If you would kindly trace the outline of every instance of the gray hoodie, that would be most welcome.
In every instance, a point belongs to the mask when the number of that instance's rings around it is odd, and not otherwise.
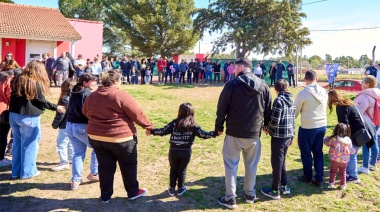
[[[312,129],[316,128],[325,127],[327,123],[326,109],[328,97],[325,89],[317,84],[312,84],[307,86],[301,91],[297,95],[294,103],[296,107],[296,119],[301,112],[301,127],[305,129]]]

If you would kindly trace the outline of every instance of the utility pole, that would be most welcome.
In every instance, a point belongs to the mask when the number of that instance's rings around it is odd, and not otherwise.
[[[299,47],[296,47],[296,78],[295,76],[296,80],[295,78],[296,85],[298,88],[298,74],[299,60],[298,55]]]
[[[374,64],[375,62],[375,52],[376,46],[374,46],[372,53],[372,60]]]

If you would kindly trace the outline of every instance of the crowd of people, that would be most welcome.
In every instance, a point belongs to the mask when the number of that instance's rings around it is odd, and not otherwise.
[[[168,192],[169,196],[182,195],[187,191],[186,182],[187,167],[191,157],[191,151],[195,136],[206,139],[226,134],[222,150],[225,172],[226,194],[217,200],[219,204],[229,208],[236,208],[236,196],[237,169],[242,152],[245,167],[244,186],[246,203],[254,203],[256,196],[256,182],[257,168],[261,155],[261,134],[265,133],[271,135],[271,160],[273,181],[271,187],[261,189],[261,193],[273,199],[281,199],[280,194],[287,195],[291,192],[286,175],[286,156],[288,148],[293,142],[296,130],[296,117],[302,116],[297,139],[303,167],[303,174],[297,177],[299,181],[322,188],[324,174],[323,145],[329,146],[330,170],[329,188],[335,188],[335,178],[338,171],[340,175],[340,188],[345,190],[347,182],[360,183],[358,173],[370,174],[371,171],[376,171],[379,152],[377,131],[379,127],[374,120],[379,115],[376,108],[380,95],[376,78],[370,75],[363,78],[362,90],[354,101],[343,97],[335,90],[327,91],[317,83],[317,74],[313,71],[306,72],[304,80],[306,85],[294,99],[288,90],[291,84],[282,78],[278,71],[286,68],[280,61],[270,68],[270,76],[276,73],[274,88],[277,95],[272,104],[272,96],[268,86],[261,78],[265,73],[258,70],[266,70],[260,62],[254,70],[251,61],[239,58],[235,63],[228,61],[222,68],[218,61],[214,63],[209,59],[201,62],[192,60],[187,65],[184,60],[178,65],[174,60],[169,63],[161,57],[156,63],[152,57],[140,63],[135,57],[131,60],[124,56],[120,62],[117,57],[110,60],[106,57],[93,69],[97,57],[92,61],[84,61],[80,54],[73,64],[69,54],[64,53],[56,60],[49,54],[44,55],[44,61],[32,60],[21,70],[16,63],[6,60],[0,73],[0,112],[2,116],[0,127],[1,136],[0,149],[0,165],[12,165],[12,179],[29,179],[40,175],[36,163],[41,135],[40,117],[45,109],[56,111],[52,127],[59,130],[57,140],[57,149],[60,163],[51,170],[58,171],[70,169],[70,160],[72,164],[71,189],[78,189],[82,182],[83,165],[87,148],[91,149],[90,171],[86,179],[95,182],[100,181],[100,201],[107,204],[112,196],[116,163],[119,163],[125,190],[131,201],[146,195],[147,189],[141,188],[137,179],[137,147],[138,141],[136,124],[145,129],[147,136],[171,134],[169,154],[170,176]],[[189,103],[184,103],[179,106],[178,116],[162,128],[155,128],[136,101],[128,92],[120,90],[120,85],[125,82],[137,85],[139,73],[147,84],[152,82],[148,75],[152,74],[156,64],[160,83],[167,83],[167,76],[171,82],[173,76],[180,82],[185,83],[184,74],[191,83],[200,80],[213,82],[211,77],[214,73],[214,82],[219,79],[221,70],[226,72],[223,79],[226,83],[220,95],[216,111],[215,130],[206,132],[196,123],[194,107]],[[325,136],[327,123],[327,108],[331,110],[336,105],[338,122],[331,136]],[[50,95],[50,87],[53,82],[62,89],[57,104],[49,102],[45,97]],[[10,129],[13,141],[12,160],[4,157]],[[356,133],[364,130],[368,131],[370,137],[364,145],[357,142]],[[363,152],[363,165],[358,167],[357,156],[360,146]],[[3,116],[8,110],[9,115],[8,122]],[[58,83],[54,80],[55,71],[59,77]],[[287,70],[294,68],[288,65]],[[313,161],[315,175],[313,176]],[[76,73],[70,74],[71,69]]]

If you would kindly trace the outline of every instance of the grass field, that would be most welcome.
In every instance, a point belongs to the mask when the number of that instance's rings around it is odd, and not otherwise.
[[[41,172],[39,176],[29,180],[11,180],[11,167],[0,167],[0,211],[143,211],[194,211],[198,210],[215,211],[225,210],[217,202],[217,198],[225,194],[223,161],[221,152],[223,144],[224,135],[213,139],[203,140],[197,138],[193,147],[193,154],[188,169],[186,182],[190,190],[180,197],[169,197],[167,190],[169,178],[168,151],[169,146],[168,137],[147,137],[144,130],[139,127],[138,162],[138,178],[140,186],[148,189],[147,195],[133,202],[127,200],[119,170],[115,174],[114,194],[109,204],[102,204],[97,199],[100,195],[99,183],[89,183],[86,178],[89,171],[89,152],[88,150],[83,173],[83,184],[75,191],[70,190],[71,170],[56,172],[49,171],[60,161],[55,149],[57,132],[50,127],[54,114],[50,111],[46,111],[42,118],[42,136],[38,158],[38,167]],[[302,175],[302,167],[299,150],[296,142],[290,147],[287,158],[287,167],[291,194],[277,201],[269,199],[260,193],[260,189],[271,185],[270,144],[270,136],[262,136],[262,152],[257,175],[257,183],[256,187],[258,200],[253,205],[245,203],[243,185],[244,167],[241,161],[239,165],[237,189],[237,211],[380,211],[380,172],[373,172],[369,175],[360,175],[361,184],[348,184],[346,191],[322,189],[318,189],[314,186],[303,184],[295,180],[297,175]],[[189,102],[194,105],[198,124],[205,130],[213,130],[217,102],[222,86],[215,86],[167,85],[163,86],[151,85],[123,85],[122,88],[131,94],[137,100],[156,127],[162,127],[176,117],[179,104]],[[337,121],[334,111],[328,118],[328,134],[330,134]],[[325,180],[328,179],[329,167],[328,148],[324,146],[325,172]],[[57,88],[53,88],[54,96],[50,99],[55,103],[59,92]],[[301,89],[291,89],[291,93],[295,94]],[[361,153],[359,153],[359,164],[361,164]]]

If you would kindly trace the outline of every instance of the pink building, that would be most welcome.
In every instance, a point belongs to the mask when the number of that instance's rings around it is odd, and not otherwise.
[[[25,5],[0,3],[1,24],[0,31],[0,54],[2,61],[7,52],[13,53],[15,60],[22,66],[34,59],[40,59],[43,53],[51,52],[56,59],[63,51],[72,53],[75,58],[80,52],[86,58],[92,58],[98,54],[101,56],[102,50],[102,45],[103,23],[72,19],[67,19],[55,8],[38,7]]]

